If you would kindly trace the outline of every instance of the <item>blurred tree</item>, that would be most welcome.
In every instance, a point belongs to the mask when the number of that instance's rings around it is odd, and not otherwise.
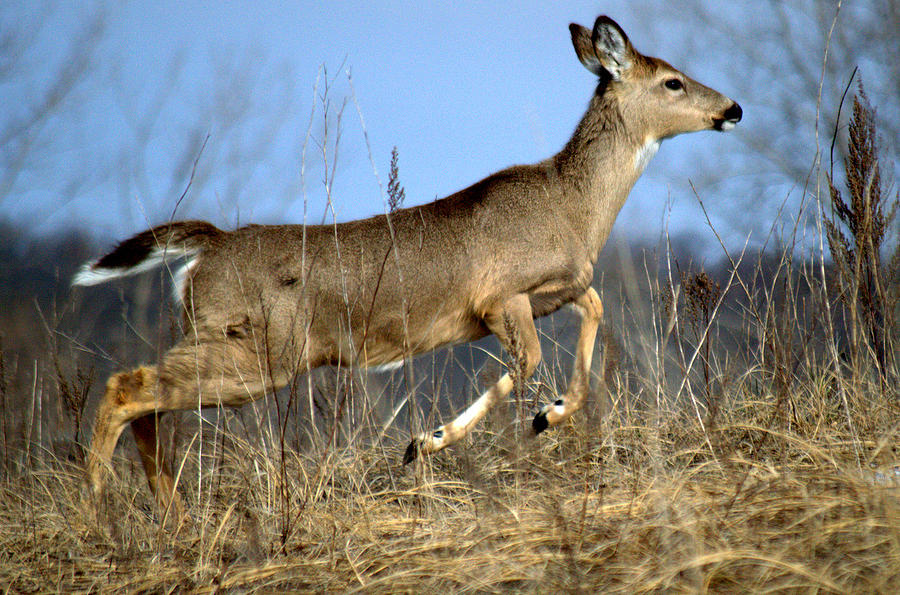
[[[6,96],[17,100],[5,102],[0,120],[0,205],[18,193],[21,178],[29,180],[40,176],[51,161],[62,156],[63,148],[52,144],[56,131],[54,127],[62,118],[70,117],[76,106],[73,96],[95,70],[99,46],[105,32],[105,13],[99,9],[91,11],[68,34],[61,37],[70,39],[56,55],[44,51],[42,38],[52,35],[51,25],[54,9],[54,3],[36,3],[26,12],[14,2],[0,3],[0,84]]]
[[[49,0],[34,7],[0,2],[0,101],[5,105],[0,115],[0,207],[7,218],[45,233],[91,221],[94,235],[119,237],[175,216],[204,217],[223,225],[233,225],[245,218],[261,220],[278,218],[300,193],[299,170],[304,111],[297,109],[296,77],[289,63],[272,64],[258,51],[238,51],[226,44],[208,49],[162,48],[158,55],[165,67],[137,73],[122,27],[135,7],[96,0],[76,5]],[[145,51],[152,54],[156,46],[148,44]]]
[[[691,12],[693,21],[705,23],[704,30],[683,32],[698,41],[679,43],[672,53],[681,52],[686,63],[701,64],[708,61],[725,63],[734,76],[728,80],[728,90],[745,108],[745,118],[736,134],[743,144],[740,157],[733,162],[745,164],[743,170],[724,169],[720,180],[725,182],[735,203],[729,221],[745,232],[753,223],[765,237],[774,215],[790,189],[805,188],[812,177],[817,148],[825,171],[830,169],[830,153],[840,102],[855,67],[866,86],[867,92],[880,117],[878,127],[885,141],[882,145],[883,166],[896,166],[900,129],[900,0],[870,0],[863,2],[804,0],[765,0],[744,6],[699,0],[668,4],[660,13],[667,18],[657,19],[655,28],[670,27],[681,20],[684,13]],[[846,161],[848,109],[842,110],[833,162],[838,165]],[[794,204],[803,198],[802,192],[793,192]]]

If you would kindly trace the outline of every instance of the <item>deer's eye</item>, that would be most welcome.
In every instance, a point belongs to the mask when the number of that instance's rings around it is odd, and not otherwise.
[[[666,88],[671,90],[676,91],[683,89],[683,84],[678,78],[673,78],[666,80],[664,84]]]

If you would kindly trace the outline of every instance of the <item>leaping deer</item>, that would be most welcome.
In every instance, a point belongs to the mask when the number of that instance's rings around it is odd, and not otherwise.
[[[176,277],[186,334],[157,364],[115,374],[108,381],[97,415],[86,468],[93,494],[100,495],[119,434],[130,422],[152,492],[162,508],[178,502],[169,463],[157,439],[157,415],[202,406],[240,406],[288,384],[295,375],[323,365],[367,367],[396,365],[414,355],[493,334],[510,350],[504,317],[513,321],[525,356],[524,376],[531,376],[542,356],[534,320],[572,303],[582,315],[573,373],[566,394],[537,413],[532,425],[536,434],[563,421],[581,408],[588,390],[593,349],[603,306],[591,284],[595,262],[630,191],[663,140],[685,132],[732,129],[743,112],[736,102],[684,75],[664,61],[637,53],[623,30],[612,19],[600,15],[592,29],[570,24],[571,40],[580,62],[600,79],[586,112],[562,151],[538,164],[507,168],[444,199],[371,218],[330,226],[252,225],[227,232],[201,221],[171,222],[140,233],[78,272],[75,285],[90,285],[143,271],[178,256],[186,260]],[[403,461],[436,452],[462,439],[514,386],[508,372],[455,419],[412,440]]]

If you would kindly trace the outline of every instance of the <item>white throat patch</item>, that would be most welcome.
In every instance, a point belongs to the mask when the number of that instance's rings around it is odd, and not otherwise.
[[[638,174],[638,175],[642,174],[652,158],[654,157],[658,150],[661,142],[658,140],[648,139],[643,146],[642,146],[636,151],[634,159],[634,166]]]

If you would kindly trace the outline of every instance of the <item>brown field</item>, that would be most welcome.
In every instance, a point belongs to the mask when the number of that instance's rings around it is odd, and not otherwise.
[[[878,391],[855,394],[849,418],[833,397],[834,382],[823,376],[821,384],[793,394],[780,412],[773,398],[744,396],[724,403],[715,426],[702,429],[696,419],[679,412],[622,411],[599,422],[585,417],[520,449],[509,437],[485,429],[472,442],[405,471],[398,466],[404,444],[392,440],[383,448],[335,448],[321,456],[290,453],[282,468],[278,457],[244,444],[232,443],[202,470],[190,456],[180,486],[191,507],[191,520],[176,527],[160,528],[138,464],[119,464],[121,480],[113,482],[99,522],[82,500],[82,469],[56,461],[35,464],[26,474],[2,483],[0,581],[11,592],[142,591],[261,591],[466,592],[526,591],[643,592],[894,592],[900,573],[900,477],[896,466],[900,436],[897,396],[876,397]]]

